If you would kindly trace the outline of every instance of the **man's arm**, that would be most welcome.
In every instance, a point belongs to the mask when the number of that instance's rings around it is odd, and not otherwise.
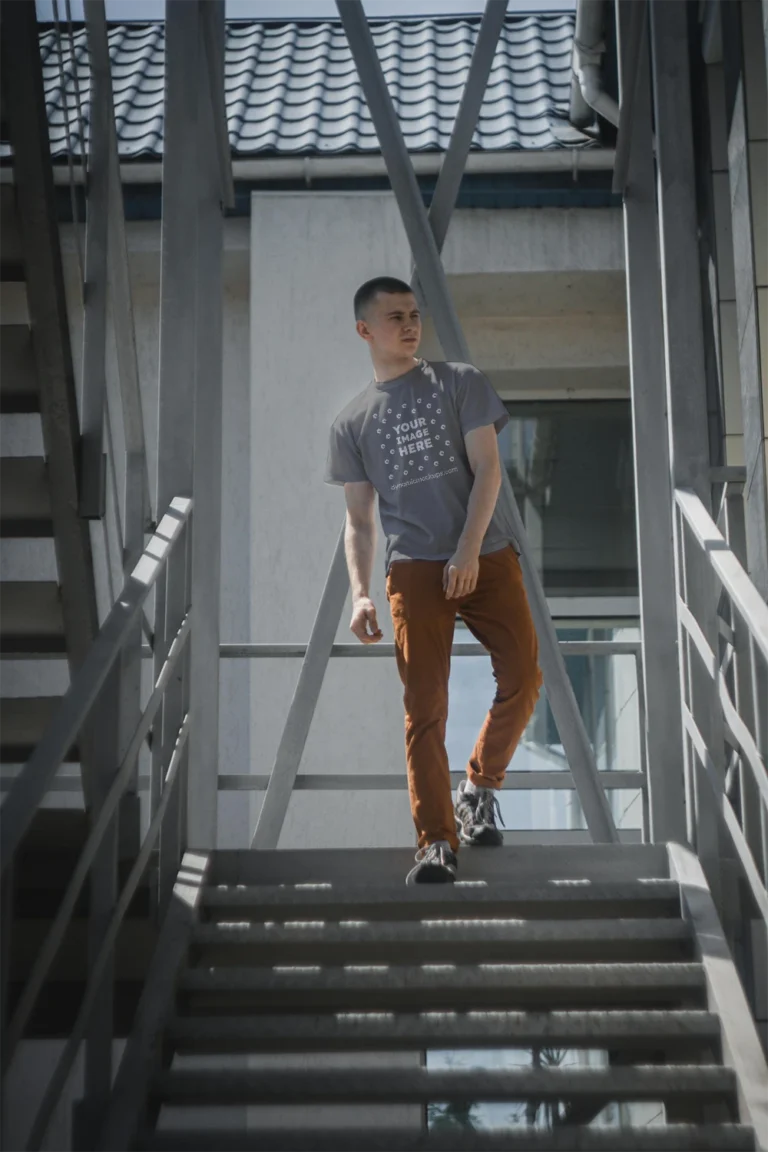
[[[382,637],[382,633],[378,626],[375,607],[369,595],[376,541],[375,510],[375,491],[373,485],[368,482],[345,483],[344,488],[347,510],[345,533],[345,551],[352,593],[353,610],[350,628],[362,643],[377,643]]]
[[[479,558],[481,546],[495,507],[501,483],[501,473],[496,430],[492,423],[466,433],[465,445],[474,480],[469,500],[466,520],[456,551],[446,565],[443,574],[443,584],[447,599],[468,594],[476,587],[479,571]]]

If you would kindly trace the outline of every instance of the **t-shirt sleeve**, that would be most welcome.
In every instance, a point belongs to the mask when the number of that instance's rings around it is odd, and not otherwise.
[[[461,365],[456,367],[456,404],[463,436],[480,427],[493,424],[498,434],[510,419],[506,408],[486,376],[471,365]]]
[[[359,482],[368,480],[359,448],[355,443],[348,427],[334,422],[330,431],[329,447],[324,478],[325,483],[339,485],[352,482]]]

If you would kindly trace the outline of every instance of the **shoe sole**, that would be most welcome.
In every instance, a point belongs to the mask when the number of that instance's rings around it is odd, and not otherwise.
[[[424,883],[432,884],[441,883],[454,883],[456,879],[455,872],[447,866],[439,864],[427,864],[421,863],[409,872],[406,878],[406,885],[412,885]]]

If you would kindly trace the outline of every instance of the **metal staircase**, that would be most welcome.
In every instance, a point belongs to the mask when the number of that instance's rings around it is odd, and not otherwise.
[[[2,702],[2,760],[24,763],[0,810],[0,870],[3,888],[3,1074],[6,1087],[22,1048],[35,1036],[62,1038],[23,1142],[41,1148],[82,1050],[84,1076],[71,1141],[78,1149],[250,1149],[321,1152],[415,1149],[768,1149],[768,1068],[743,983],[746,932],[768,925],[768,794],[762,702],[768,675],[768,610],[710,512],[709,476],[691,491],[684,470],[673,475],[669,515],[677,547],[668,571],[682,672],[672,773],[658,755],[649,756],[650,844],[622,844],[570,682],[514,499],[510,503],[540,635],[546,687],[593,845],[534,845],[461,853],[459,884],[435,890],[403,886],[413,855],[406,849],[276,851],[314,713],[347,591],[341,538],[308,644],[294,646],[303,663],[250,852],[217,849],[218,762],[219,556],[221,501],[221,206],[233,203],[223,76],[224,7],[215,2],[168,4],[159,388],[157,517],[150,514],[104,7],[85,0],[94,106],[86,253],[100,273],[89,281],[84,386],[90,417],[78,428],[42,88],[33,4],[3,4],[4,64],[14,142],[15,196],[3,187],[2,412],[41,421],[43,449],[2,462],[2,535],[55,547],[58,566],[50,579],[15,578],[3,587],[3,656],[68,657],[73,675],[67,692]],[[490,0],[450,147],[427,215],[360,3],[344,0],[341,15],[417,265],[417,278],[447,357],[469,359],[439,256],[474,131],[506,5]],[[103,517],[100,483],[104,409],[107,269],[124,421],[123,581],[98,628],[87,516]],[[69,839],[40,818],[43,801],[79,744],[93,776],[82,781],[86,804]],[[644,609],[643,670],[652,679],[653,613]],[[147,699],[139,692],[144,629],[154,673]],[[66,978],[69,1001],[53,1028],[47,1006]],[[84,508],[79,454],[88,441],[91,483]],[[138,756],[150,740],[149,775],[139,778]],[[143,784],[148,798],[139,835],[138,791]],[[41,900],[34,865],[51,879]],[[30,859],[42,833],[49,854]],[[501,1127],[487,1122],[502,1105]],[[325,780],[349,788],[351,776]]]
[[[691,908],[688,886],[703,878],[690,852],[647,845],[462,851],[461,881],[453,887],[407,889],[401,881],[412,857],[407,850],[215,852],[206,863],[187,858],[178,882],[196,890],[173,972],[160,951],[149,975],[100,1146],[106,1149],[258,1149],[271,1152],[397,1152],[408,1149],[754,1149],[756,1136],[746,1117],[760,1118],[760,1077],[766,1066],[756,1041],[742,1050],[738,1070],[723,1060],[724,1046],[706,910]],[[528,1106],[514,1121],[491,1128],[429,1123],[430,1105],[469,1106],[492,1102]],[[447,1051],[473,1054],[462,1069],[437,1067],[433,1058]],[[560,1050],[559,1067],[530,1059],[543,1051]],[[235,1109],[222,1126],[221,1108]]]

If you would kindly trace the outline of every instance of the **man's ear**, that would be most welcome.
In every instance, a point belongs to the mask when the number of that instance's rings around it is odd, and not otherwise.
[[[370,330],[367,324],[364,320],[358,320],[356,323],[356,330],[359,336],[367,342],[369,342],[371,338]]]

